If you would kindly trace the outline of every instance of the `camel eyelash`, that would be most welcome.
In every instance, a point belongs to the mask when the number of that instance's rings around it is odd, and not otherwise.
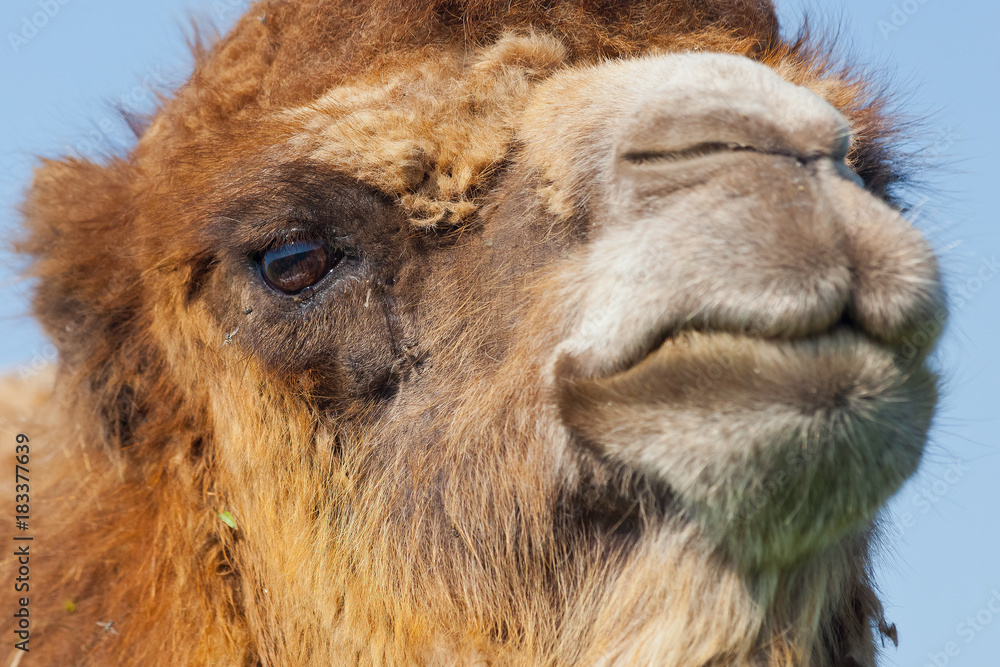
[[[261,219],[245,218],[241,219],[230,216],[220,216],[219,220],[224,220],[226,229],[220,236],[226,237],[224,243],[233,250],[235,255],[252,260],[263,253],[292,244],[311,242],[322,242],[333,248],[346,249],[351,247],[351,236],[345,234],[339,227],[324,220],[317,219],[312,216],[297,216],[293,218],[282,216]]]

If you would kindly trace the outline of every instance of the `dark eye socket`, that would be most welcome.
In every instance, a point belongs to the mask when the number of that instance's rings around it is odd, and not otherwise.
[[[257,259],[266,283],[273,288],[286,294],[295,294],[318,283],[344,257],[343,253],[330,250],[324,243],[317,241],[297,241],[267,251],[261,254]]]

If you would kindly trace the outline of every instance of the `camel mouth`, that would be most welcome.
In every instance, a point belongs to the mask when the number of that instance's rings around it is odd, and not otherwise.
[[[935,376],[923,364],[900,358],[897,350],[840,321],[822,333],[798,338],[764,338],[728,332],[686,330],[662,337],[652,349],[627,368],[606,375],[586,376],[575,374],[572,360],[564,357],[557,369],[559,411],[578,444],[609,466],[639,473],[677,502],[713,538],[752,564],[789,562],[833,543],[848,531],[866,523],[918,467],[937,396]]]
[[[722,340],[729,340],[738,345],[741,340],[785,350],[792,354],[821,355],[828,352],[843,355],[852,349],[862,354],[870,354],[876,351],[891,355],[901,368],[919,366],[926,360],[928,348],[915,349],[916,354],[905,354],[902,346],[882,340],[859,327],[848,311],[844,310],[837,319],[831,321],[825,328],[791,334],[775,334],[750,326],[726,328],[688,324],[665,328],[647,335],[645,345],[638,346],[638,352],[624,359],[615,367],[594,375],[595,379],[601,375],[609,377],[627,372],[657,356],[682,352],[684,348],[712,336],[717,336]]]
[[[895,384],[925,373],[923,360],[902,355],[899,348],[880,341],[855,328],[845,316],[823,332],[799,337],[762,337],[747,333],[689,328],[656,335],[641,353],[605,373],[581,374],[571,357],[563,357],[556,365],[556,377],[566,393],[594,391],[605,405],[624,404],[660,405],[665,409],[683,409],[687,403],[697,402],[699,410],[781,404],[794,407],[803,414],[852,409],[863,410],[864,404],[894,390]]]

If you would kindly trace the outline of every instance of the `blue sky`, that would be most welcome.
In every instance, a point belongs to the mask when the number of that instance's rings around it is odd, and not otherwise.
[[[777,0],[785,26],[795,27],[807,9],[814,27],[839,28],[839,52],[877,72],[897,94],[903,112],[921,121],[913,127],[911,148],[920,149],[937,168],[923,174],[925,183],[907,195],[917,205],[911,216],[938,249],[952,299],[952,318],[937,358],[944,380],[942,406],[920,474],[895,497],[886,516],[891,535],[877,567],[891,620],[899,625],[900,649],[887,651],[883,665],[980,667],[1000,664],[1000,616],[988,608],[1000,609],[1000,457],[997,450],[1000,421],[1000,270],[991,269],[1000,257],[1000,230],[991,200],[1000,182],[1000,115],[997,110],[1000,99],[1000,3],[972,0],[960,3],[935,0]],[[142,3],[120,0],[5,0],[0,11],[0,235],[8,239],[16,227],[16,207],[30,174],[31,154],[54,156],[71,153],[94,158],[110,146],[127,145],[128,137],[114,110],[115,105],[138,112],[152,107],[151,88],[168,88],[183,81],[190,65],[182,37],[190,9],[225,26],[239,16],[242,0],[146,0]],[[0,367],[23,373],[54,355],[36,325],[25,315],[27,286],[17,279],[18,260],[5,253],[0,258]]]

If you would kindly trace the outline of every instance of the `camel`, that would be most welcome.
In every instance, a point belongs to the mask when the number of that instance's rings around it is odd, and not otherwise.
[[[871,575],[879,510],[919,465],[936,404],[936,376],[928,361],[946,309],[932,248],[902,216],[896,192],[910,172],[895,148],[898,124],[879,88],[808,38],[785,39],[769,0],[526,1],[260,0],[220,40],[196,46],[192,77],[138,127],[134,148],[101,164],[74,157],[40,163],[24,204],[21,246],[37,282],[33,311],[60,352],[50,390],[9,390],[21,420],[5,436],[25,468],[25,527],[8,526],[4,582],[27,570],[23,592],[7,592],[10,659],[24,665],[480,665],[873,666],[881,646],[896,639]]]

